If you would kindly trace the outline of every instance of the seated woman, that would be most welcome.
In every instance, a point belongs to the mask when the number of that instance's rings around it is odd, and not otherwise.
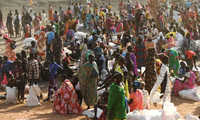
[[[133,102],[129,103],[130,111],[131,112],[137,109],[142,110],[143,110],[143,94],[141,90],[139,90],[141,86],[141,83],[137,81],[136,80],[133,84],[133,91],[130,95],[130,100]]]
[[[82,110],[79,104],[76,92],[71,82],[67,79],[66,75],[61,75],[61,79],[62,85],[59,90],[55,93],[55,99],[54,103],[53,112],[55,114],[62,114],[75,113],[77,114],[82,112]]]
[[[178,76],[180,77],[185,75],[186,74],[186,70],[185,69],[187,65],[187,63],[183,61],[181,63],[180,61],[180,66],[181,66],[178,70]]]
[[[195,86],[195,78],[196,78],[194,73],[190,70],[190,71],[185,74],[184,77],[184,81],[176,80],[174,86],[174,91],[175,95],[178,95],[178,92],[182,90],[191,89],[193,89]],[[188,68],[189,68],[187,65],[186,70],[186,72]]]

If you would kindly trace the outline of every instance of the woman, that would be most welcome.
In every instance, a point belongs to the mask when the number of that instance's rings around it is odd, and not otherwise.
[[[53,21],[53,10],[51,5],[49,3],[49,9],[48,13],[49,17],[49,21]]]
[[[54,57],[55,55],[55,59],[56,63],[59,63],[57,64],[61,63],[61,55],[63,50],[62,47],[62,41],[60,35],[59,37],[57,33],[55,33],[55,37],[52,41],[53,47],[52,46],[53,52]]]
[[[0,35],[1,37],[4,33],[3,18],[3,15],[0,9]]]
[[[39,29],[40,31],[40,21],[37,15],[35,15],[35,18],[33,22],[34,28],[34,32],[38,31]]]
[[[89,110],[90,106],[94,106],[96,103],[98,98],[97,95],[97,85],[98,75],[99,73],[98,68],[96,62],[94,62],[94,58],[96,58],[92,55],[89,55],[89,62],[85,63],[80,69],[78,72],[78,76],[80,85],[80,89],[85,102],[88,107]]]
[[[13,31],[12,18],[12,14],[10,13],[8,13],[6,25],[8,32],[8,33],[10,36],[10,37],[14,35]]]
[[[62,85],[60,89],[55,93],[55,99],[54,103],[53,112],[55,114],[61,114],[65,115],[63,114],[73,113],[77,114],[82,112],[80,105],[79,106],[77,95],[75,90],[71,82],[68,79],[67,80],[65,75],[61,75],[61,79]]]
[[[20,21],[18,16],[17,14],[15,21],[14,19],[14,24],[15,32],[16,38],[19,34],[19,30],[20,24],[19,25]]]
[[[141,90],[139,90],[141,85],[140,82],[135,81],[133,84],[133,91],[130,95],[130,100],[132,101],[129,105],[130,109],[130,113],[131,112],[137,109],[139,110],[143,110],[143,94]]]
[[[173,74],[173,76],[178,76],[178,69],[180,68],[179,57],[178,52],[176,50],[172,49],[166,49],[165,51],[165,55],[169,56],[170,60],[169,58],[169,69]]]
[[[39,33],[37,41],[37,51],[40,57],[44,60],[46,58],[45,49],[47,38],[46,40],[45,34],[45,30],[44,26],[41,26],[41,31]]]
[[[182,90],[188,89],[192,89],[195,88],[195,74],[191,71],[187,73],[184,75],[184,79],[185,78],[183,82],[178,80],[175,81],[174,90],[175,95],[178,95],[178,92]]]
[[[7,59],[13,62],[14,62],[16,58],[15,51],[11,48],[11,44],[13,41],[15,45],[15,41],[12,40],[8,38],[8,34],[4,34],[3,37],[5,41],[5,46],[6,52],[5,50],[4,56],[7,56],[9,58]]]
[[[156,67],[155,63],[156,61],[155,56],[156,54],[155,49],[148,49],[148,56],[146,60],[146,69],[144,73],[142,74],[145,74],[145,81],[146,85],[145,88],[150,94],[150,92],[153,87],[155,83],[157,78],[156,77]]]
[[[127,118],[126,113],[125,97],[124,92],[125,92],[122,85],[121,84],[121,83],[123,79],[123,75],[121,73],[117,72],[118,73],[115,73],[113,77],[115,80],[115,81],[110,87],[108,103],[108,118],[106,119],[111,120],[123,120]]]
[[[134,52],[135,50],[135,53],[137,61],[137,68],[140,69],[141,69],[141,67],[145,66],[146,53],[145,52],[145,46],[142,42],[142,40],[140,37],[138,40],[138,44],[136,46]]]

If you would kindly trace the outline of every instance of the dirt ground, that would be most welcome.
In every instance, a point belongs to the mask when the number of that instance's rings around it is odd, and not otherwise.
[[[53,103],[51,102],[43,102],[43,100],[41,100],[41,106],[31,107],[27,107],[26,108],[24,104],[7,104],[6,105],[5,100],[0,100],[0,120],[5,120],[26,119],[31,119],[52,120],[86,120],[87,118],[88,117],[79,114],[57,115],[53,115],[52,113]],[[0,10],[2,10],[4,17],[3,15],[4,21],[4,27],[7,13],[11,10],[14,15],[14,10],[17,9],[21,14],[22,7],[23,5],[27,7],[28,9],[32,7],[34,11],[38,12],[43,10],[43,9],[47,11],[49,3],[53,6],[53,11],[57,10],[58,11],[60,6],[62,6],[65,12],[68,6],[68,0],[33,0],[34,3],[31,7],[29,4],[29,0],[0,0]],[[200,102],[196,102],[188,100],[185,100],[179,97],[173,96],[172,94],[172,103],[174,103],[177,108],[178,111],[181,115],[183,118],[189,112],[194,115],[198,116],[200,113]],[[96,3],[100,6],[103,3],[108,4],[109,2],[113,5],[112,6],[113,11],[116,11],[118,8],[118,4],[120,0],[100,0]],[[25,44],[22,43],[24,39],[20,38],[11,38],[17,41],[17,47],[15,50],[18,54],[21,50],[25,49]],[[47,96],[47,89],[48,85],[47,81],[41,81],[40,84],[45,99]],[[0,55],[3,55],[5,51],[4,41],[1,36],[0,39]],[[75,3],[77,2],[81,2],[83,6],[85,4],[85,0],[73,0],[71,1]],[[155,108],[154,105],[151,105],[151,109],[161,109],[161,107],[159,104],[158,108]],[[140,0],[139,2],[143,4],[148,1],[146,0]],[[0,91],[0,95],[6,94],[5,93],[5,91]],[[82,107],[83,111],[86,107],[83,103]],[[97,0],[91,0],[92,3]],[[127,4],[127,0],[123,3]],[[131,0],[133,1],[131,2],[135,4],[135,1]],[[58,89],[60,85],[61,85],[59,81]],[[198,65],[200,65],[199,62],[198,60]]]

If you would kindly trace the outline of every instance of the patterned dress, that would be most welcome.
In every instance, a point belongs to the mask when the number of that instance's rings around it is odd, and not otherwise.
[[[9,60],[13,62],[15,61],[16,57],[15,51],[13,49],[12,51],[11,44],[12,40],[10,39],[8,39],[5,43],[5,47],[6,51],[5,51],[4,55],[8,57],[8,61]]]
[[[145,66],[145,61],[146,57],[145,50],[145,45],[143,44],[139,44],[135,47],[135,51],[134,49],[137,61],[137,68],[140,69],[141,69],[142,66]]]
[[[40,57],[43,59],[47,58],[46,57],[45,50],[46,43],[45,32],[43,31],[42,30],[39,34],[37,42],[37,52],[38,52]]]
[[[53,42],[53,54],[55,58],[55,60],[58,64],[59,63],[61,59],[62,47],[62,41],[60,37],[56,37],[58,38],[53,39],[52,44]]]
[[[148,49],[148,56],[146,60],[146,68],[145,77],[145,81],[146,85],[145,88],[150,94],[150,92],[153,87],[155,83],[157,78],[156,77],[156,68],[155,61],[156,63],[155,54],[155,49]]]
[[[67,79],[62,83],[62,84],[61,88],[55,93],[55,97],[53,111],[54,114],[64,114],[62,115],[69,113],[75,113],[77,114],[82,112],[80,105],[79,106],[77,95],[75,90],[71,82]]]
[[[92,106],[96,104],[97,102],[98,97],[97,96],[97,85],[98,75],[97,77],[93,77],[91,76],[93,68],[94,69],[95,69],[98,74],[98,68],[96,62],[90,63],[88,62],[86,63],[82,66],[78,72],[78,76],[80,85],[80,89],[85,102],[87,106]]]

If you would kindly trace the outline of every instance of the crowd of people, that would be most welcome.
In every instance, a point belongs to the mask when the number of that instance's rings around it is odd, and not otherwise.
[[[55,94],[53,114],[82,113],[81,105],[83,99],[88,108],[94,106],[96,112],[98,107],[104,110],[100,118],[102,120],[126,119],[127,109],[130,108],[130,111],[148,109],[150,108],[149,102],[157,91],[163,94],[160,98],[165,102],[170,101],[172,91],[177,96],[179,91],[187,89],[192,89],[199,85],[199,70],[196,65],[196,61],[198,58],[198,49],[194,48],[195,41],[200,38],[199,29],[200,31],[200,4],[194,3],[189,6],[182,4],[166,4],[162,5],[157,1],[150,0],[145,6],[137,2],[135,6],[130,0],[126,3],[120,2],[118,8],[118,12],[113,12],[113,8],[112,3],[100,5],[87,1],[85,5],[69,2],[69,6],[65,12],[61,6],[57,12],[50,4],[47,11],[37,12],[30,8],[29,11],[24,5],[21,12],[16,9],[13,16],[11,10],[8,14],[6,24],[7,32],[4,27],[2,10],[0,13],[0,34],[5,41],[5,55],[0,57],[1,71],[1,86],[5,85],[9,86],[13,80],[18,90],[18,102],[24,102],[24,88],[27,83],[32,87],[33,84],[38,84],[39,80],[49,80],[48,93],[48,97],[43,101],[48,101],[55,90]],[[25,49],[15,55],[16,41],[10,38],[17,37],[27,38],[34,37],[36,41],[32,41],[28,49],[29,57]],[[81,29],[90,33],[85,37],[81,36],[79,40],[75,38],[79,25],[83,25]],[[74,62],[78,62],[77,74],[72,82],[66,78],[72,77],[74,72],[69,66]],[[100,100],[98,98],[98,90],[106,88]],[[57,80],[60,77],[62,84],[59,90],[57,88]],[[73,52],[64,54],[64,47]],[[105,80],[101,83],[99,81],[106,72]],[[170,77],[176,78],[174,83],[171,82]],[[179,48],[176,45],[181,41]]]

